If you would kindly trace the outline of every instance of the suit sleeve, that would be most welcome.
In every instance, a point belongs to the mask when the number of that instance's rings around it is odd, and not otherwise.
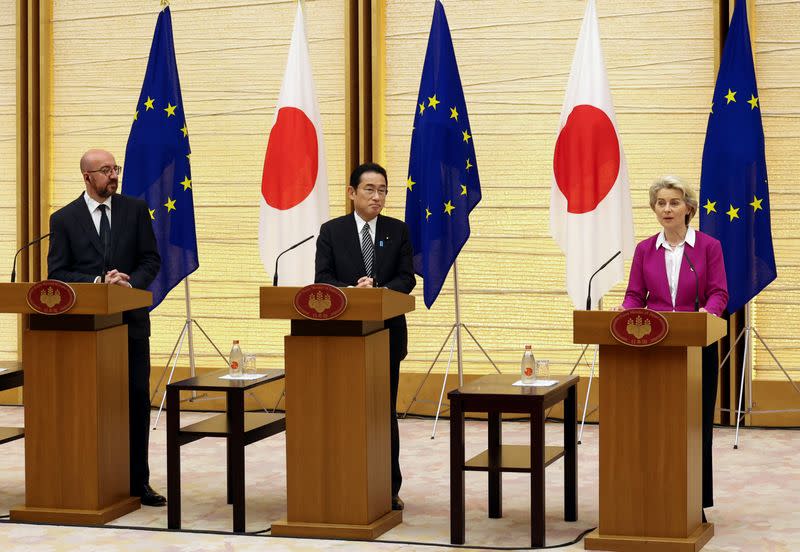
[[[73,265],[72,250],[69,242],[70,238],[62,216],[57,213],[50,216],[50,229],[51,233],[47,258],[48,266],[48,278],[68,282],[92,282],[101,274],[91,274],[69,270]]]
[[[339,280],[336,276],[336,270],[333,251],[333,242],[330,228],[330,224],[326,223],[320,227],[320,232],[316,244],[315,269],[315,283],[324,283],[340,287],[347,287],[348,284]]]
[[[643,249],[640,243],[635,250],[630,272],[629,281],[622,306],[627,309],[632,308],[641,308],[645,307],[648,293],[645,282],[644,273],[644,256]]]
[[[717,316],[721,315],[727,305],[729,296],[727,289],[727,281],[723,255],[720,241],[714,240],[708,249],[707,258],[706,276],[707,280],[706,285],[706,302],[705,307],[707,311]]]
[[[408,226],[403,222],[402,227],[398,265],[398,269],[393,278],[389,281],[385,283],[378,283],[384,287],[396,291],[408,294],[414,289],[416,282],[413,266],[413,249],[409,237]]]
[[[130,283],[133,288],[145,289],[150,285],[157,275],[161,265],[161,259],[158,251],[157,244],[148,210],[145,202],[137,203],[136,226],[134,230],[137,234],[137,254],[138,263],[130,275]]]

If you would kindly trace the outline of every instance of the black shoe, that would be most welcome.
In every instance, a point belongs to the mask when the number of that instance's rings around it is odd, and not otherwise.
[[[161,507],[167,504],[166,498],[154,490],[149,484],[145,484],[142,489],[142,493],[140,496],[141,504],[146,506]]]
[[[393,496],[392,497],[392,510],[397,510],[402,511],[404,508],[404,502],[399,496],[395,495]]]

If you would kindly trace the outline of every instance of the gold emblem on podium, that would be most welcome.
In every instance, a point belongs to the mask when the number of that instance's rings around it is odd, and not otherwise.
[[[54,289],[50,285],[45,291],[44,289],[40,295],[40,300],[43,304],[52,309],[56,305],[58,305],[61,301],[61,296],[60,291]]]
[[[308,306],[314,310],[318,313],[321,314],[327,310],[331,307],[331,299],[330,295],[321,291],[316,291],[318,292],[309,294]]]
[[[76,299],[75,291],[66,283],[56,280],[46,280],[33,284],[28,291],[26,299],[28,304],[32,310],[40,314],[53,315],[62,314],[68,311],[74,306]]]
[[[651,333],[652,327],[650,319],[643,321],[641,316],[638,316],[634,319],[628,320],[626,329],[628,334],[632,335],[637,339],[641,339]]]
[[[296,311],[304,317],[313,320],[328,320],[336,318],[343,313],[347,305],[347,298],[340,288],[327,284],[311,284],[300,289],[295,295],[293,303]]]

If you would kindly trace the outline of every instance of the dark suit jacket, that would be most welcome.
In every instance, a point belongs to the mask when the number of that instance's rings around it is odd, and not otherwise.
[[[52,233],[48,255],[48,277],[67,282],[93,282],[103,271],[103,248],[82,193],[78,198],[57,211],[50,217],[50,229]],[[153,281],[160,268],[160,258],[147,205],[144,201],[115,193],[111,205],[111,265],[108,269],[116,269],[129,275],[132,288],[145,289]],[[129,338],[144,338],[150,336],[150,322],[147,308],[126,312],[122,318],[129,327]]]
[[[355,286],[359,278],[367,275],[360,244],[360,240],[354,215],[349,214],[328,221],[321,226],[317,242],[315,268],[315,281],[340,287]],[[409,237],[408,227],[404,222],[390,217],[379,215],[376,224],[376,231],[374,269],[378,286],[409,294],[416,285],[413,267],[413,252]],[[390,331],[390,356],[397,362],[405,358],[407,351],[407,332],[405,316],[400,316],[386,321],[386,326]]]

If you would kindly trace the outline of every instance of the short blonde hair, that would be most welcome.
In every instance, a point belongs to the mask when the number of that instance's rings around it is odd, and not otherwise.
[[[671,189],[678,190],[682,193],[684,201],[689,209],[685,222],[687,226],[696,213],[699,205],[697,195],[692,187],[677,176],[667,175],[659,178],[652,184],[649,190],[649,201],[651,209],[655,210],[655,206],[658,192],[663,189]]]

